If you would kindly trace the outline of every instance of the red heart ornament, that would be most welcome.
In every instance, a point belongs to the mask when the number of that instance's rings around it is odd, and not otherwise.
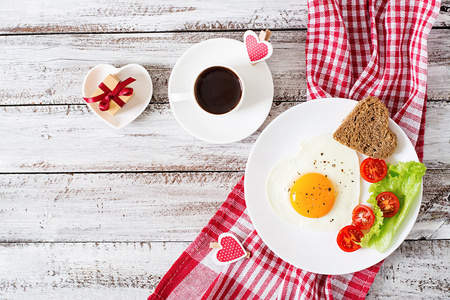
[[[229,233],[222,233],[219,237],[218,242],[221,248],[216,252],[214,257],[217,264],[227,264],[232,263],[248,256],[247,252],[237,238],[233,235]]]
[[[244,33],[244,40],[247,51],[247,53],[251,63],[255,63],[260,62],[269,58],[272,54],[273,50],[271,44],[266,41],[259,41],[257,35],[253,31],[249,30]]]

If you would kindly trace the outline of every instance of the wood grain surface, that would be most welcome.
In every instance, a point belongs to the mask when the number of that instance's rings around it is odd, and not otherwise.
[[[7,0],[2,2],[3,13],[0,19],[0,71],[3,75],[0,84],[0,299],[146,299],[171,265],[212,217],[244,173],[247,159],[253,144],[267,125],[286,110],[306,100],[305,51],[308,7],[306,0],[268,1],[202,1],[160,0],[146,1],[125,0],[115,1]],[[171,71],[177,60],[188,48],[202,41],[219,37],[241,40],[245,30],[271,28],[274,53],[268,62],[274,81],[274,104],[264,124],[253,134],[239,142],[223,145],[206,144],[186,133],[173,116],[168,103],[167,86]],[[424,179],[424,194],[417,222],[403,244],[386,259],[366,299],[445,299],[449,296],[450,181],[450,10],[441,12],[428,39],[428,96],[424,162],[428,169]],[[131,63],[143,65],[152,77],[154,91],[151,103],[141,116],[121,130],[110,129],[88,109],[81,96],[81,86],[85,75],[93,66],[105,63],[118,67]],[[450,7],[450,0],[443,0],[443,8]]]
[[[5,0],[3,13],[6,18],[0,18],[0,33],[7,34],[73,33],[96,32],[127,32],[182,31],[220,31],[269,28],[286,29],[307,29],[307,0],[284,0],[281,5],[276,1],[249,1],[231,0],[227,1],[175,0],[167,1],[163,0],[141,1],[125,0],[112,2],[105,0],[97,1],[81,0],[69,3],[63,0],[45,1],[21,0],[23,1]],[[435,24],[435,27],[450,26],[450,13],[441,12]],[[442,0],[442,5],[449,5],[449,0]]]
[[[34,299],[146,299],[173,262],[189,244],[185,242],[148,242],[82,243],[0,243],[0,254],[4,262],[0,271],[0,297],[11,299],[23,299],[32,295]],[[448,239],[439,241],[405,241],[399,249],[386,259],[369,292],[367,299],[401,298],[414,299],[445,299],[449,289],[448,276],[448,249],[450,245]]]
[[[192,241],[218,209],[233,187],[242,176],[244,172],[174,172],[172,173],[101,173],[0,175],[0,186],[8,186],[8,190],[1,190],[2,207],[0,213],[2,220],[2,232],[10,241],[27,242],[77,242],[140,241]],[[449,239],[449,223],[450,213],[446,207],[450,193],[450,170],[431,170],[424,176],[424,189],[420,215],[407,240],[420,240]],[[42,194],[35,194],[40,189],[47,191]]]
[[[27,106],[6,106],[0,109],[0,133],[3,139],[0,150],[5,159],[0,160],[0,168],[3,173],[58,172],[152,171],[243,171],[252,146],[261,131],[276,117],[288,109],[298,104],[294,102],[284,102],[274,104],[269,116],[257,132],[243,140],[232,144],[210,144],[196,139],[185,131],[175,119],[168,104],[151,104],[146,111],[131,124],[121,130],[112,129],[96,117],[85,105]],[[450,103],[446,101],[428,103],[425,146],[425,163],[428,168],[448,168],[450,164],[450,153],[448,149],[448,138],[450,134]],[[29,146],[16,144],[18,140],[26,141]],[[94,155],[94,153],[108,153],[108,155]],[[27,122],[18,122],[22,118]],[[110,149],[119,149],[122,151],[114,151]]]
[[[185,51],[195,44],[209,39],[221,37],[242,40],[243,32],[176,32],[174,33],[124,34],[88,34],[48,35],[0,36],[0,71],[8,76],[2,78],[2,95],[0,104],[5,105],[40,104],[84,104],[81,94],[82,83],[89,69],[98,64],[109,64],[119,67],[132,63],[143,65],[152,77],[154,89],[152,103],[168,102],[167,86],[171,71],[177,60]],[[274,82],[274,101],[300,101],[306,99],[305,53],[306,31],[277,31],[270,37],[275,51],[268,62]],[[448,50],[450,46],[450,29],[431,30],[429,38],[428,94],[429,100],[450,100],[450,93],[448,89],[450,85],[450,54]],[[25,79],[27,84],[22,84]]]

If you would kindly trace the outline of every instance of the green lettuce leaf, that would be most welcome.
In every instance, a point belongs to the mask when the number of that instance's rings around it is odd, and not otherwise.
[[[371,198],[367,201],[373,206],[373,211],[375,215],[375,221],[369,232],[364,234],[364,236],[361,240],[360,246],[368,248],[368,243],[372,236],[375,235],[379,235],[381,232],[381,226],[383,225],[383,221],[384,219],[383,214],[381,210],[378,206],[376,200],[375,203],[369,202]]]
[[[361,241],[361,246],[365,248],[372,248],[382,253],[388,249],[401,223],[404,219],[415,197],[420,190],[421,182],[422,178],[425,173],[426,167],[420,162],[411,161],[406,163],[401,162],[396,165],[388,164],[388,174],[384,179],[371,185],[369,189],[370,196],[367,202],[371,204],[374,208],[374,212],[376,217],[375,223],[369,232],[367,232]],[[393,193],[398,197],[400,204],[400,208],[397,214],[390,218],[383,218],[382,213],[377,204],[376,197],[378,194],[385,191],[389,191]]]

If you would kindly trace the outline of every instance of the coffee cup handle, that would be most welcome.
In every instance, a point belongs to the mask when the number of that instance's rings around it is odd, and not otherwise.
[[[190,100],[194,99],[192,98],[192,93],[186,92],[184,93],[172,93],[171,96],[170,100],[173,102],[180,102]]]

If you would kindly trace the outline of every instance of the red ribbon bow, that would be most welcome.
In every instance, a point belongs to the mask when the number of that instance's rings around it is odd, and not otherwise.
[[[119,96],[130,96],[133,92],[133,88],[126,88],[126,86],[137,80],[131,77],[130,77],[125,80],[117,84],[115,88],[111,91],[104,83],[100,83],[99,87],[104,93],[94,97],[82,97],[88,103],[92,103],[100,101],[99,105],[100,111],[106,111],[109,109],[111,100],[118,104],[121,108],[126,103],[120,99]]]

